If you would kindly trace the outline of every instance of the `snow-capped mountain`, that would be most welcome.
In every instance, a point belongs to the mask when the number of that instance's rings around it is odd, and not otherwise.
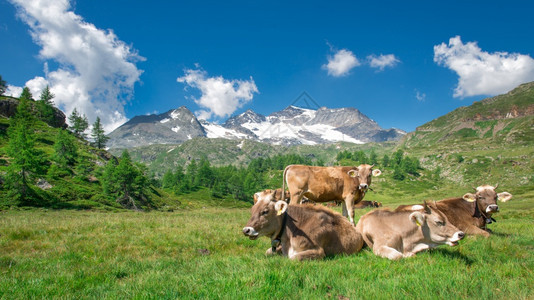
[[[170,111],[160,115],[141,116],[135,117],[109,134],[110,140],[107,145],[111,148],[127,148],[145,145],[179,143],[197,136],[204,136],[209,138],[248,139],[274,144],[321,144],[342,141],[356,143],[377,142],[400,139],[406,132],[396,129],[383,129],[375,122],[354,108],[347,108],[331,109],[323,107],[316,110],[291,106],[265,117],[250,110],[230,118],[223,124],[214,124],[204,120],[198,121],[194,115],[185,107]]]
[[[178,144],[198,136],[207,136],[204,128],[192,112],[184,106],[158,115],[150,115],[136,116],[116,129],[108,135],[110,139],[106,145],[111,148],[130,148],[154,144]]]

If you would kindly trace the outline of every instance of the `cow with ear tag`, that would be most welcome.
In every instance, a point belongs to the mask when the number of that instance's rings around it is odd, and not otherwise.
[[[442,213],[432,204],[425,203],[421,210],[411,211],[407,210],[403,211],[392,211],[385,209],[375,210],[368,213],[361,217],[356,227],[361,234],[366,244],[372,249],[374,254],[393,260],[412,256],[423,250],[435,247],[442,244],[447,244],[451,246],[456,246],[460,240],[464,237],[464,233],[449,222],[446,216]]]
[[[243,234],[253,240],[261,236],[269,237],[272,247],[266,250],[266,255],[280,254],[296,260],[317,259],[338,254],[351,254],[360,251],[363,245],[363,241],[361,236],[350,223],[349,221],[338,213],[319,205],[315,206],[298,204],[290,206],[287,202],[280,200],[275,200],[274,193],[268,197],[264,197],[251,208],[251,217],[243,230]]]
[[[445,199],[436,202],[436,207],[447,216],[451,223],[469,235],[481,235],[489,238],[491,230],[487,229],[487,225],[497,221],[491,216],[495,213],[499,212],[499,207],[496,201],[506,202],[512,198],[512,194],[506,192],[496,193],[497,186],[483,185],[475,188],[475,193],[466,193],[462,197]],[[395,210],[420,210],[422,205],[402,205]]]

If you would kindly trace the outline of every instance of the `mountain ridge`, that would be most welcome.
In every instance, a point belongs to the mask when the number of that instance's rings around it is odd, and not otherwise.
[[[248,139],[276,145],[323,144],[345,141],[358,144],[370,142],[375,142],[399,140],[406,132],[396,129],[383,129],[374,121],[355,108],[329,108],[323,107],[316,109],[303,108],[291,105],[282,110],[273,112],[267,116],[257,113],[250,109],[240,114],[230,117],[222,124],[211,123],[205,120],[198,120],[188,108],[183,106],[158,115],[136,116],[109,134],[110,139],[107,145],[111,148],[130,148],[155,144],[179,144],[196,137],[235,139]]]

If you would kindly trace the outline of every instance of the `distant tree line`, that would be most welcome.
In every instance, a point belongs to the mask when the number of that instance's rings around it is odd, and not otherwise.
[[[380,160],[374,150],[371,150],[367,156],[364,151],[360,150],[353,152],[346,150],[339,152],[336,157],[337,165],[353,165],[366,164],[377,165],[383,168],[388,168],[393,169],[392,177],[395,179],[400,181],[405,180],[408,174],[414,176],[420,176],[419,172],[422,168],[418,159],[405,155],[403,150],[399,149],[389,156],[387,153]]]
[[[238,200],[247,201],[251,201],[253,193],[268,188],[281,187],[282,183],[281,171],[289,164],[321,165],[324,163],[320,160],[314,160],[310,157],[294,154],[278,155],[266,158],[258,158],[252,159],[246,167],[227,166],[217,167],[211,166],[207,159],[203,158],[198,161],[193,159],[189,163],[185,168],[179,165],[174,170],[170,170],[165,173],[161,180],[161,187],[178,195],[191,193],[201,188],[209,188],[212,196],[216,198],[222,198],[226,196],[231,196]]]

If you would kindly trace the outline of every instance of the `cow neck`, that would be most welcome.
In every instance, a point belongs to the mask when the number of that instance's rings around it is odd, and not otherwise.
[[[478,218],[482,217],[484,220],[484,229],[486,229],[487,225],[487,224],[491,224],[492,222],[496,222],[496,220],[486,214],[481,210],[479,209],[478,204],[478,200],[474,202],[475,206],[473,217]]]
[[[276,236],[272,241],[271,243],[272,249],[272,253],[275,253],[277,247],[280,245],[281,241],[281,237],[284,231],[286,224],[287,216],[287,212],[288,211],[284,212],[283,217],[281,228],[279,232]]]

